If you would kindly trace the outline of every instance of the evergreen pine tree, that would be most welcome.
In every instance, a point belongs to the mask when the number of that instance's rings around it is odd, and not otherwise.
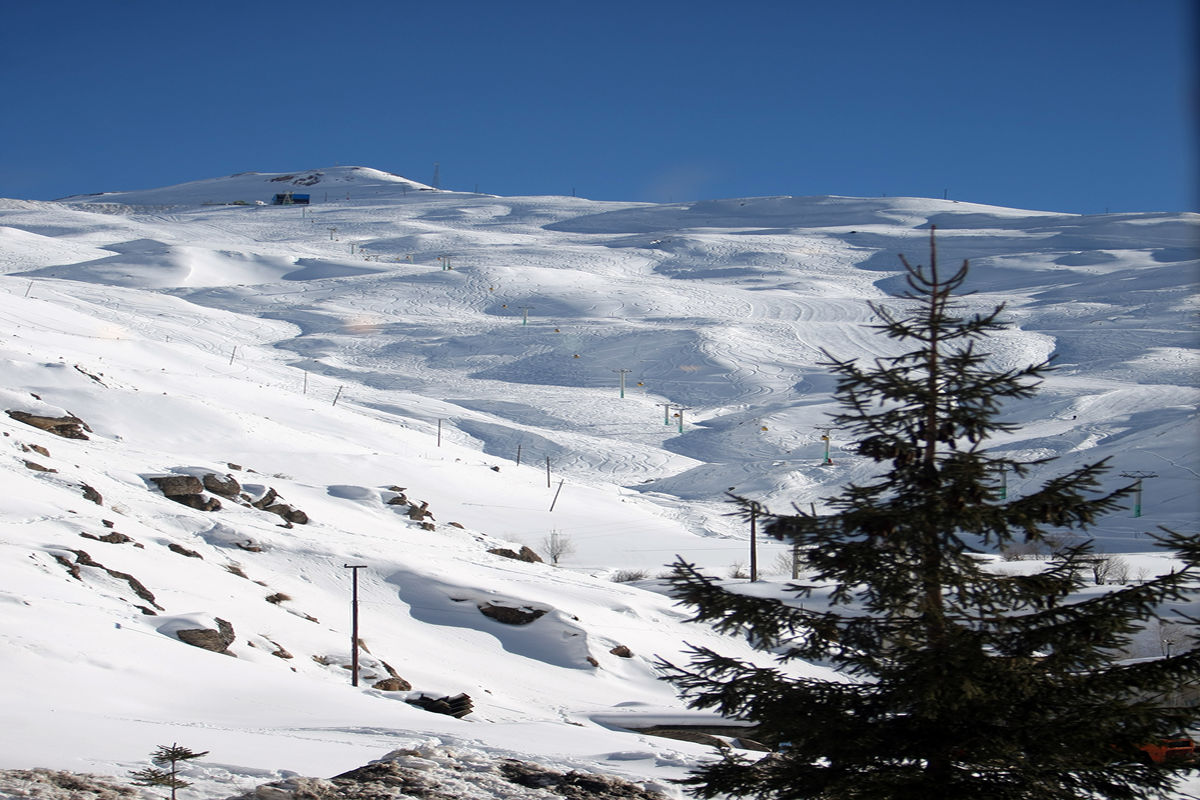
[[[171,800],[176,800],[176,793],[178,789],[192,785],[178,776],[178,763],[202,757],[210,751],[195,752],[174,742],[171,746],[158,745],[150,760],[157,766],[129,771],[135,785],[148,786],[159,786],[171,788]]]
[[[1164,797],[1186,764],[1149,764],[1139,746],[1190,729],[1200,716],[1196,707],[1171,707],[1165,697],[1200,679],[1200,653],[1193,642],[1166,657],[1129,661],[1128,646],[1136,633],[1157,620],[1163,605],[1193,597],[1200,549],[1195,537],[1162,530],[1157,543],[1175,550],[1184,567],[1157,578],[1099,594],[1079,595],[1093,550],[1083,535],[1099,516],[1118,507],[1131,488],[1099,492],[1104,462],[1086,465],[1047,480],[1022,498],[1003,499],[995,483],[1001,468],[1025,476],[1032,466],[984,452],[986,439],[1014,427],[997,419],[1002,402],[1030,397],[1050,363],[1005,371],[994,370],[975,345],[1003,327],[1001,305],[988,313],[964,314],[960,299],[968,264],[946,277],[939,273],[933,232],[929,269],[903,261],[909,289],[899,297],[911,308],[901,315],[873,304],[882,333],[902,344],[903,354],[861,363],[825,354],[837,379],[835,423],[858,439],[858,453],[880,465],[876,477],[828,499],[830,514],[771,514],[752,500],[738,498],[744,512],[765,520],[767,533],[799,546],[808,582],[788,585],[796,600],[751,597],[726,588],[680,559],[671,580],[675,597],[695,610],[692,620],[748,636],[758,649],[775,654],[779,666],[766,668],[694,647],[689,665],[659,665],[692,705],[758,723],[757,736],[782,745],[779,752],[752,762],[732,753],[695,771],[686,783],[700,797],[955,800]],[[980,554],[1023,543],[1058,546],[1054,555],[1036,575],[999,575]],[[804,677],[788,666],[798,660],[818,661],[836,667],[844,678],[835,682]],[[827,605],[813,598],[817,586],[830,595]]]

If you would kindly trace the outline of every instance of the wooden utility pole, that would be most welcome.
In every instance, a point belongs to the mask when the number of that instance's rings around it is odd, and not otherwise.
[[[352,623],[351,644],[352,666],[351,664],[352,686],[358,687],[359,661],[358,650],[359,646],[358,605],[358,570],[364,569],[366,565],[353,565],[345,564],[344,568],[352,570]]]

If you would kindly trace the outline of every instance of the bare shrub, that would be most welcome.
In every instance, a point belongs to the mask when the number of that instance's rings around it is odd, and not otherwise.
[[[557,565],[561,559],[575,552],[575,547],[571,539],[556,532],[552,532],[542,540],[541,546],[553,565]]]
[[[609,580],[620,583],[644,580],[648,578],[648,574],[645,570],[629,569],[621,569],[614,573]]]

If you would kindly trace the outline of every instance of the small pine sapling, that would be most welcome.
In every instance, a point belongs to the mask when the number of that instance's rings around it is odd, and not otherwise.
[[[173,743],[171,746],[159,745],[151,756],[151,760],[155,766],[136,770],[130,770],[129,774],[135,784],[141,786],[160,786],[170,788],[172,800],[176,800],[176,790],[189,786],[190,782],[184,780],[178,776],[178,764],[205,756],[209,751],[195,752],[188,748]]]

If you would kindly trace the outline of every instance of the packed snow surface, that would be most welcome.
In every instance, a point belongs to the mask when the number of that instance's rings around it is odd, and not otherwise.
[[[749,564],[748,529],[730,510],[729,492],[751,497],[778,511],[811,506],[874,471],[834,429],[824,461],[833,382],[823,361],[894,354],[896,345],[873,332],[871,302],[899,308],[900,254],[926,264],[932,224],[943,269],[971,261],[969,311],[1006,303],[1012,328],[986,342],[995,367],[1012,368],[1053,356],[1058,366],[1035,398],[1005,410],[1020,429],[990,444],[1016,460],[1059,459],[1024,478],[1007,475],[1009,496],[1078,464],[1112,458],[1111,489],[1143,476],[1142,504],[1107,518],[1093,531],[1100,551],[1123,554],[1133,578],[1170,568],[1144,534],[1161,525],[1194,533],[1200,513],[1197,214],[1075,216],[918,198],[760,197],[665,205],[599,202],[570,197],[502,197],[439,191],[375,169],[339,167],[284,174],[249,173],[166,188],[38,201],[0,200],[0,410],[79,419],[84,439],[63,438],[1,414],[0,617],[3,726],[13,734],[0,751],[0,769],[48,768],[115,775],[143,766],[156,745],[175,742],[211,754],[189,765],[190,797],[227,797],[287,776],[330,777],[402,748],[463,748],[662,784],[711,754],[707,747],[630,731],[712,720],[685,708],[654,668],[657,657],[683,662],[688,642],[768,663],[745,643],[687,623],[659,577],[677,554],[725,578]],[[212,511],[168,499],[154,477],[235,479],[239,491]],[[781,543],[758,542],[759,583],[727,577],[753,593],[778,593],[788,577]],[[185,645],[178,631],[219,628],[221,619],[235,632],[225,655]],[[459,720],[403,701],[469,694],[475,710]],[[360,685],[350,683],[352,571],[359,580]],[[480,612],[498,605],[535,618],[514,626]],[[525,546],[546,558],[537,564],[490,552]],[[270,205],[283,192],[310,194],[311,205]],[[373,688],[394,673],[412,689]]]

